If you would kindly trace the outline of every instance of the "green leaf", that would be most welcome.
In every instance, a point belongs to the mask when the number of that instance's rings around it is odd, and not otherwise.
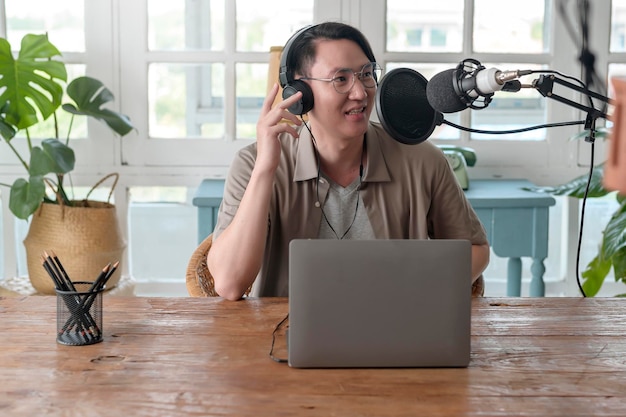
[[[613,214],[606,226],[603,233],[602,256],[607,259],[613,258],[622,253],[623,255],[626,248],[626,203],[622,202],[620,206]]]
[[[567,183],[553,187],[523,187],[527,190],[537,192],[543,192],[555,195],[560,195],[569,196],[583,199],[588,180],[589,182],[589,186],[588,197],[601,197],[611,192],[605,189],[602,182],[603,176],[604,164],[599,164],[592,172],[591,181],[588,174],[583,175],[576,178]]]
[[[41,113],[42,119],[47,119],[61,104],[63,93],[62,86],[56,80],[66,81],[67,75],[65,64],[51,59],[61,55],[57,48],[49,42],[45,35],[38,35],[28,34],[23,37],[19,57],[14,59],[9,42],[5,39],[0,39],[0,92],[0,103],[5,113],[5,121],[19,130],[27,128],[39,122],[37,111]]]
[[[606,127],[600,127],[596,129],[595,136],[596,139],[608,139],[610,136],[610,129]],[[574,135],[569,139],[572,140],[577,140],[586,139],[589,135],[590,131],[589,129],[585,129]]]
[[[587,269],[582,273],[583,281],[582,287],[587,296],[592,297],[596,295],[599,291],[609,271],[612,264],[610,260],[604,260],[598,255],[587,265]]]
[[[50,173],[59,174],[64,174],[74,170],[75,160],[74,151],[57,139],[46,139],[42,141],[42,147],[34,146],[31,151],[30,164],[30,176],[43,176]]]
[[[41,203],[45,195],[45,185],[42,177],[37,176],[30,178],[30,182],[22,178],[16,180],[13,184],[11,188],[9,200],[9,208],[14,215],[21,219],[27,219],[31,214],[35,212]]]
[[[622,249],[614,255],[611,259],[613,266],[615,280],[616,282],[621,281],[626,283],[626,249]]]
[[[16,131],[14,127],[6,122],[2,116],[0,114],[0,135],[8,141],[14,137],[16,133]]]
[[[67,88],[67,93],[75,102],[77,106],[67,103],[63,105],[63,109],[75,115],[81,115],[90,116],[105,122],[111,129],[121,136],[128,134],[134,127],[127,116],[109,109],[102,107],[107,103],[112,102],[114,98],[113,94],[100,81],[90,77],[79,77],[71,82]]]

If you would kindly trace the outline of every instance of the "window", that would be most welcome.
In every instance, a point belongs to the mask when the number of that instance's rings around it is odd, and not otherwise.
[[[625,42],[626,34],[626,1],[622,0],[612,0],[611,21],[610,51],[614,53],[626,52],[626,46]]]
[[[411,30],[407,30],[407,44],[411,47],[418,47],[422,45],[422,41],[423,31],[420,29],[413,29]]]
[[[29,33],[48,33],[50,41],[62,51],[84,53],[86,48],[84,27],[85,23],[84,0],[66,0],[62,9],[57,4],[43,0],[5,0],[6,28],[6,36],[9,42],[17,49],[23,36]]]
[[[412,67],[428,79],[445,70],[454,68],[466,58],[474,58],[490,69],[556,69],[571,75],[579,75],[578,42],[571,38],[557,9],[558,0],[528,0],[523,6],[503,7],[498,0],[440,0],[436,2],[393,0],[305,0],[298,2],[283,0],[192,0],[98,1],[0,0],[4,13],[0,31],[16,46],[25,32],[48,33],[75,74],[90,74],[104,81],[116,95],[115,107],[130,116],[138,130],[119,141],[95,121],[74,126],[78,166],[71,178],[77,187],[87,187],[109,172],[120,172],[120,182],[114,196],[129,237],[127,273],[137,277],[147,289],[152,278],[183,285],[181,262],[170,262],[154,247],[159,239],[171,249],[170,258],[186,260],[190,248],[168,242],[195,242],[195,209],[191,203],[194,191],[203,178],[224,178],[234,153],[254,139],[256,121],[267,87],[269,48],[284,44],[290,35],[304,25],[323,20],[340,20],[359,26],[371,42],[378,61],[387,72],[396,67]],[[443,124],[436,129],[431,140],[475,148],[479,162],[470,171],[471,178],[526,178],[541,185],[562,183],[585,172],[591,153],[585,143],[568,140],[581,129],[574,126],[503,135],[469,133]],[[535,89],[526,88],[514,93],[497,92],[487,109],[444,114],[446,121],[475,129],[494,130],[511,129],[550,122],[582,120],[584,113],[539,95]],[[601,77],[626,73],[626,0],[592,2],[591,28],[604,28],[610,20],[611,30],[593,30],[590,41]],[[6,188],[1,190],[3,219],[2,238],[4,276],[14,276],[18,268],[24,225],[9,216]],[[18,168],[4,144],[0,144],[0,183],[11,183]],[[149,242],[143,243],[137,235],[149,226]],[[596,155],[604,155],[604,144],[597,143]],[[575,92],[565,91],[567,98],[580,99]],[[529,85],[535,78],[527,75],[522,82]]]
[[[447,34],[446,32],[435,28],[430,31],[430,45],[433,47],[444,47],[446,46]]]
[[[465,2],[461,0],[446,0],[434,3],[416,2],[412,4],[400,1],[387,1],[387,50],[399,50],[395,40],[407,38],[413,33],[425,31],[429,37],[428,41],[419,44],[410,43],[414,50],[430,54],[415,55],[414,69],[429,78],[447,68],[455,68],[466,56],[478,59],[484,67],[532,69],[539,69],[550,63],[549,32],[551,0],[533,0],[529,7],[520,8],[513,14],[496,0],[487,0],[476,2]],[[547,119],[545,101],[536,91],[524,90],[516,93],[497,93],[488,107],[479,112],[466,112],[463,121],[474,129],[487,130],[510,130],[545,123]],[[502,136],[454,133],[451,128],[442,128],[435,132],[434,137],[445,139],[466,137],[475,140],[502,140]],[[506,136],[506,140],[546,140],[545,129],[522,134],[511,134]],[[447,63],[440,58],[444,55],[454,57],[454,61]],[[471,16],[464,12],[465,7],[474,6]],[[525,54],[526,61],[520,60],[521,53]],[[499,59],[494,62],[493,58],[497,55]],[[466,68],[467,72],[471,72],[472,68]],[[471,42],[462,42],[468,38]]]

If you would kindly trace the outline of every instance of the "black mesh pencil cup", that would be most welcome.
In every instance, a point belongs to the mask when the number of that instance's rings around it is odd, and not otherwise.
[[[102,315],[102,298],[105,287],[93,288],[93,282],[73,282],[75,290],[56,290],[57,298],[57,342],[64,345],[80,346],[94,344],[103,341]]]

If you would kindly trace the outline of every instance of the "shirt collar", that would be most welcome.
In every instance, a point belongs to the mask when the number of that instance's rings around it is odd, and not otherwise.
[[[309,130],[303,126],[300,130],[299,134],[297,152],[293,182],[309,180],[317,177],[317,160],[312,138]]]
[[[381,136],[380,129],[376,129],[372,123],[370,123],[366,134],[367,160],[363,181],[374,182],[389,182],[391,178],[387,164],[384,157],[384,147],[382,141],[392,139],[388,137]],[[309,180],[317,178],[317,160],[312,138],[308,129],[302,128],[299,135],[294,175],[293,182]]]

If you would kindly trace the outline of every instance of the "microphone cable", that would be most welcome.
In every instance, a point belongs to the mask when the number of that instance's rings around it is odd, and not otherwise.
[[[581,211],[581,216],[579,228],[579,232],[577,245],[576,262],[576,278],[578,287],[581,294],[585,299],[587,296],[581,283],[581,279],[579,271],[580,269],[580,259],[585,213],[587,199],[590,186],[594,169],[595,140],[590,141],[591,147],[590,167],[587,181],[583,197]],[[593,131],[591,133],[593,136]]]
[[[528,69],[529,73],[528,75],[533,74],[554,74],[566,79],[568,79],[572,81],[575,81],[581,88],[585,89],[588,87],[581,80],[575,77],[561,72],[557,70],[545,69],[541,69],[539,70],[529,70]]]
[[[468,128],[443,119],[442,123],[450,126],[457,129],[473,133],[492,134],[506,134],[519,133],[543,128],[558,127],[568,126],[575,125],[584,125],[586,122],[583,120],[566,122],[562,122],[545,124],[538,125],[517,129],[510,130],[494,131]]]
[[[594,55],[587,49],[587,33],[586,12],[588,12],[588,3],[585,1],[578,1],[579,13],[581,18],[582,38],[582,49],[580,60],[585,70],[586,83],[576,77],[570,76],[554,70],[537,70],[532,73],[552,73],[574,81],[587,92],[590,84],[595,84],[602,85],[598,82],[599,78],[593,67]],[[589,135],[585,140],[590,143],[590,160],[589,171],[582,199],[581,214],[577,244],[575,270],[577,286],[583,298],[588,297],[581,282],[580,267],[581,253],[585,219],[586,205],[593,175],[594,170],[595,152],[595,118],[591,123]],[[566,18],[566,27],[574,40],[576,40],[572,28]],[[591,107],[595,108],[591,95],[585,94]],[[566,14],[562,2],[559,10],[565,19]],[[605,112],[608,104],[603,102],[602,111]],[[583,122],[583,124],[588,124],[589,120]],[[572,122],[571,124],[581,124]]]
[[[598,73],[595,68],[595,55],[589,48],[589,28],[590,0],[576,0],[574,17],[571,21],[566,9],[566,2],[558,2],[558,11],[562,18],[563,23],[566,30],[575,45],[581,45],[580,55],[577,60],[582,64],[583,74],[585,81],[584,86],[589,87],[595,86],[602,90],[602,94],[606,96],[606,85]],[[591,96],[588,96],[589,103],[593,108],[593,100]],[[603,103],[603,111],[606,112],[607,104]]]
[[[575,25],[569,20],[564,2],[559,2],[558,9],[565,27],[573,42],[577,45],[581,45],[581,49],[579,57],[579,61],[582,65],[584,81],[579,81],[585,90],[589,92],[589,88],[595,86],[601,90],[602,95],[606,96],[606,86],[595,68],[595,56],[589,48],[589,20],[590,4],[589,0],[577,0],[576,3],[575,15],[579,30],[575,30]],[[594,166],[596,119],[590,120],[589,136],[584,139],[591,144],[591,152],[589,173],[583,197],[576,260],[576,278],[579,289],[583,297],[587,296],[582,286],[579,271],[579,267],[582,238],[586,204],[594,170]],[[594,108],[592,95],[586,94],[590,107]],[[605,114],[609,103],[605,102],[602,105],[602,112]]]

